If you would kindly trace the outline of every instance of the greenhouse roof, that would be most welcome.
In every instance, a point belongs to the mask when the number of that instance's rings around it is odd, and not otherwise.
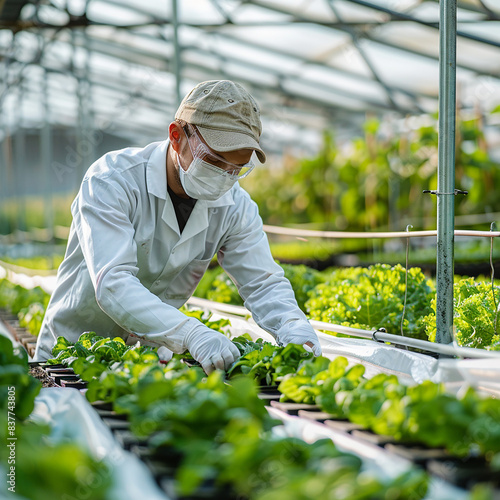
[[[340,137],[352,135],[370,113],[392,119],[436,113],[439,82],[439,2],[430,0],[191,0],[187,1],[91,0],[0,1],[0,29],[2,129],[40,127],[48,121],[55,126],[77,126],[111,131],[139,143],[163,138],[181,97],[200,81],[212,79],[230,79],[238,81],[254,94],[261,106],[264,124],[263,146],[272,154],[295,148],[301,152],[315,151],[324,128],[333,128]],[[458,4],[457,69],[457,98],[459,107],[487,113],[500,103],[500,4],[493,0],[459,0]]]

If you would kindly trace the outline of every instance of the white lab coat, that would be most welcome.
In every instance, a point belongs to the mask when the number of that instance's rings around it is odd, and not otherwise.
[[[39,336],[34,360],[44,360],[52,357],[51,350],[59,335],[75,342],[84,331],[95,331],[98,335],[127,338],[131,332],[146,339],[163,345],[177,353],[185,352],[184,335],[200,323],[196,319],[188,317],[178,310],[192,294],[215,253],[220,264],[232,278],[254,319],[263,329],[276,336],[285,322],[296,320],[307,322],[295,299],[293,291],[281,268],[273,260],[257,206],[238,184],[217,201],[198,200],[181,235],[172,203],[167,191],[166,168],[167,141],[151,143],[144,148],[128,148],[106,154],[92,165],[85,175],[79,192],[71,207],[73,218],[66,254],[59,269],[56,288],[51,298]]]

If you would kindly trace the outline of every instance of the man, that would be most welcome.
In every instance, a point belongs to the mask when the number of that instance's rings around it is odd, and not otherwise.
[[[318,356],[321,348],[315,332],[297,305],[292,289],[281,268],[273,260],[256,205],[237,182],[253,169],[252,152],[264,163],[265,155],[259,144],[261,125],[258,105],[243,87],[230,81],[207,81],[199,84],[184,98],[169,129],[168,140],[151,144],[143,148],[129,148],[108,153],[94,163],[87,172],[72,207],[73,219],[65,258],[59,269],[56,288],[51,298],[37,343],[35,360],[49,359],[58,335],[75,342],[81,333],[90,330],[104,336],[120,336],[125,339],[132,334],[178,353],[188,350],[208,373],[214,369],[227,369],[240,354],[229,339],[178,310],[192,294],[214,255],[234,282],[257,323],[284,345],[288,343],[308,344]]]

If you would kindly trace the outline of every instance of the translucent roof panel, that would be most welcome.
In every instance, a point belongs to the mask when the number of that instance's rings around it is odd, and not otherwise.
[[[180,98],[201,80],[230,78],[242,84],[260,101],[264,125],[272,128],[272,133],[264,133],[263,140],[274,155],[290,149],[307,152],[321,143],[321,131],[325,128],[335,129],[338,136],[357,132],[367,113],[404,117],[437,112],[439,83],[439,2],[435,0],[193,0],[187,2],[168,0],[56,0],[28,3],[23,0],[11,0],[8,13],[0,8],[0,69],[4,85],[0,100],[2,119],[0,127],[41,126],[46,122],[77,127],[85,120],[89,127],[112,126],[115,133],[139,142],[164,137],[167,125],[173,117]],[[457,73],[457,106],[483,111],[488,123],[496,118],[488,113],[500,103],[500,4],[495,0],[458,0]]]

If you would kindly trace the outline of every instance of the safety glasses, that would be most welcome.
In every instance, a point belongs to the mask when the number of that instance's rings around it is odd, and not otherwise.
[[[238,180],[244,178],[252,171],[255,166],[254,162],[252,160],[243,165],[237,165],[229,162],[222,157],[214,153],[202,140],[197,130],[191,124],[186,124],[183,128],[186,135],[193,158],[198,158],[221,170],[222,175],[228,175],[232,177],[237,177]]]

